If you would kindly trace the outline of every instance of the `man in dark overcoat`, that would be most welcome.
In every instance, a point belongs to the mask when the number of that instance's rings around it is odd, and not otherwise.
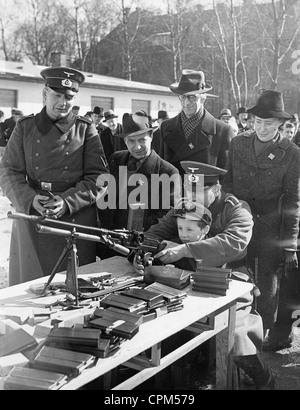
[[[262,90],[255,106],[247,111],[255,116],[254,130],[250,135],[241,134],[233,139],[230,147],[227,167],[228,171],[224,178],[223,189],[234,194],[240,199],[248,202],[252,211],[254,222],[253,235],[248,247],[248,262],[251,268],[258,278],[258,284],[262,295],[258,300],[257,310],[262,315],[265,332],[269,331],[269,335],[264,342],[264,349],[277,349],[290,346],[292,340],[290,336],[291,326],[291,318],[285,324],[277,322],[278,299],[285,296],[280,293],[280,282],[283,273],[298,266],[296,253],[299,228],[300,202],[300,150],[292,141],[280,135],[279,128],[285,120],[291,117],[284,109],[284,105],[281,93],[270,90]]]
[[[127,149],[126,145],[123,138],[116,137],[116,135],[122,134],[122,125],[117,120],[118,117],[112,109],[104,112],[104,118],[103,122],[106,126],[106,128],[100,132],[100,137],[105,154],[107,160],[108,162],[110,157],[114,152]]]
[[[184,244],[173,243],[170,239],[176,237],[177,229],[175,214],[176,210],[172,209],[155,225],[145,232],[146,237],[159,239],[167,246],[154,257],[164,264],[172,264],[176,265],[185,258],[190,259],[204,266],[232,268],[236,272],[233,278],[238,279],[249,275],[245,263],[245,257],[247,253],[247,246],[252,236],[253,221],[249,205],[244,201],[239,200],[233,195],[222,191],[219,181],[220,177],[226,174],[226,170],[206,164],[189,161],[182,161],[181,166],[189,176],[185,181],[185,193],[186,197],[201,203],[209,209],[212,215],[212,222],[208,239]],[[261,359],[260,352],[262,347],[263,331],[261,317],[252,310],[253,296],[250,292],[238,299],[236,317],[234,359],[238,367],[242,368],[253,380],[258,389],[274,389],[274,379],[272,371]],[[134,262],[135,270],[139,273],[143,273],[143,267],[136,258]]]
[[[177,169],[166,161],[160,158],[151,146],[154,129],[149,122],[149,118],[144,111],[139,111],[133,114],[124,113],[122,122],[123,133],[114,137],[123,139],[127,147],[125,151],[118,151],[112,154],[109,160],[109,168],[111,176],[114,177],[116,194],[116,205],[115,209],[108,209],[106,213],[100,212],[100,219],[103,215],[103,227],[111,229],[116,229],[129,228],[129,218],[131,218],[131,197],[133,198],[133,202],[142,203],[143,214],[141,222],[140,230],[146,230],[153,224],[157,223],[159,218],[163,216],[173,205],[180,193],[179,174]],[[178,182],[177,186],[178,190],[177,196],[173,185],[169,187],[169,178],[174,177]],[[166,178],[166,182],[168,186],[158,180],[163,174]],[[134,193],[138,189],[136,201]],[[152,203],[156,203],[155,207]]]
[[[196,161],[206,163],[223,168],[225,167],[228,151],[229,144],[234,135],[232,128],[227,124],[213,117],[204,107],[204,103],[208,92],[213,88],[206,83],[203,71],[183,70],[179,83],[172,84],[170,88],[173,93],[178,95],[182,108],[181,112],[175,117],[164,121],[161,125],[160,131],[161,135],[161,144],[159,155],[167,161],[176,166],[182,175],[185,175],[180,165],[180,161]]]
[[[10,138],[0,165],[0,185],[4,193],[8,197],[16,211],[28,215],[46,216],[69,222],[97,227],[96,198],[96,180],[99,175],[108,171],[104,164],[106,162],[100,139],[94,124],[90,120],[73,114],[72,109],[80,84],[85,80],[84,75],[78,71],[67,67],[45,68],[40,75],[46,80],[43,92],[44,107],[40,113],[22,118],[17,124]],[[22,219],[13,221],[10,253],[9,284],[13,285],[35,279],[50,274],[67,242],[63,236],[49,235],[38,233],[32,221]],[[82,265],[96,261],[96,243],[81,240],[77,242],[79,264]],[[67,268],[65,263],[60,270]]]

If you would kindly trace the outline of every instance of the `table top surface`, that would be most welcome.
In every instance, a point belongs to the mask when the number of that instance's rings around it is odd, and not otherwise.
[[[177,332],[187,327],[201,319],[219,310],[229,306],[242,296],[253,288],[252,284],[233,280],[229,291],[226,296],[218,296],[206,293],[197,292],[192,290],[190,285],[184,289],[188,296],[183,301],[184,307],[181,311],[172,312],[148,322],[140,325],[139,331],[131,340],[127,340],[122,343],[120,348],[113,355],[103,359],[98,359],[97,365],[92,368],[85,370],[84,373],[68,383],[68,388],[77,388],[83,385],[132,358]],[[0,312],[9,309],[25,309],[42,308],[47,304],[58,299],[58,295],[47,297],[38,297],[29,290],[29,286],[33,284],[44,284],[47,278],[43,277],[36,280],[0,290]],[[78,268],[78,276],[84,278],[92,276],[96,276],[104,272],[111,273],[113,277],[117,277],[126,276],[140,278],[134,272],[132,266],[125,257],[118,256],[83,266]],[[60,273],[55,275],[52,283],[65,281],[65,273]]]

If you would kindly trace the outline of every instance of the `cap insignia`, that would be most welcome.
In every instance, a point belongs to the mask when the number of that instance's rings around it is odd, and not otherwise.
[[[64,75],[65,73],[68,78],[71,76],[74,76],[75,74],[74,73],[66,72],[64,70]]]
[[[72,81],[68,79],[63,79],[65,80],[62,80],[61,84],[65,87],[71,88],[72,86]]]

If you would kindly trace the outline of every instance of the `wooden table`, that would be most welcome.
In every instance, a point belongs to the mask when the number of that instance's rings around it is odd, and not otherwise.
[[[132,389],[158,373],[212,337],[216,335],[216,388],[222,390],[232,388],[232,373],[236,304],[236,300],[253,288],[251,284],[237,281],[233,281],[227,296],[218,296],[192,291],[191,287],[184,288],[188,295],[184,300],[184,309],[160,317],[147,323],[141,325],[138,333],[130,340],[124,341],[114,355],[103,359],[98,359],[97,364],[91,368],[84,370],[81,375],[71,381],[61,389],[65,390],[74,390],[81,387],[103,375],[110,375],[112,370],[122,365],[138,370],[136,374],[117,386],[112,388],[116,390]],[[127,276],[136,276],[133,272],[132,266],[126,258],[117,256],[112,258],[90,264],[79,268],[79,276],[83,278],[105,272],[111,273],[114,277]],[[0,308],[18,302],[25,304],[35,297],[28,289],[31,283],[45,283],[45,278],[41,278],[35,281],[0,290]],[[167,355],[162,357],[161,352],[161,344],[163,340],[184,329],[192,330],[196,336]],[[63,281],[66,275],[60,273],[55,276],[54,281]],[[151,349],[151,359],[147,359],[145,355],[141,356],[147,349]]]

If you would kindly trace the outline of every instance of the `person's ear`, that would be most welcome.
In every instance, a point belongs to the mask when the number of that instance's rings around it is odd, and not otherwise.
[[[214,194],[216,197],[220,194],[221,190],[221,187],[219,183],[215,185],[214,185],[212,190]]]
[[[207,235],[210,229],[210,226],[208,225],[206,225],[204,229],[204,230],[205,235]]]

